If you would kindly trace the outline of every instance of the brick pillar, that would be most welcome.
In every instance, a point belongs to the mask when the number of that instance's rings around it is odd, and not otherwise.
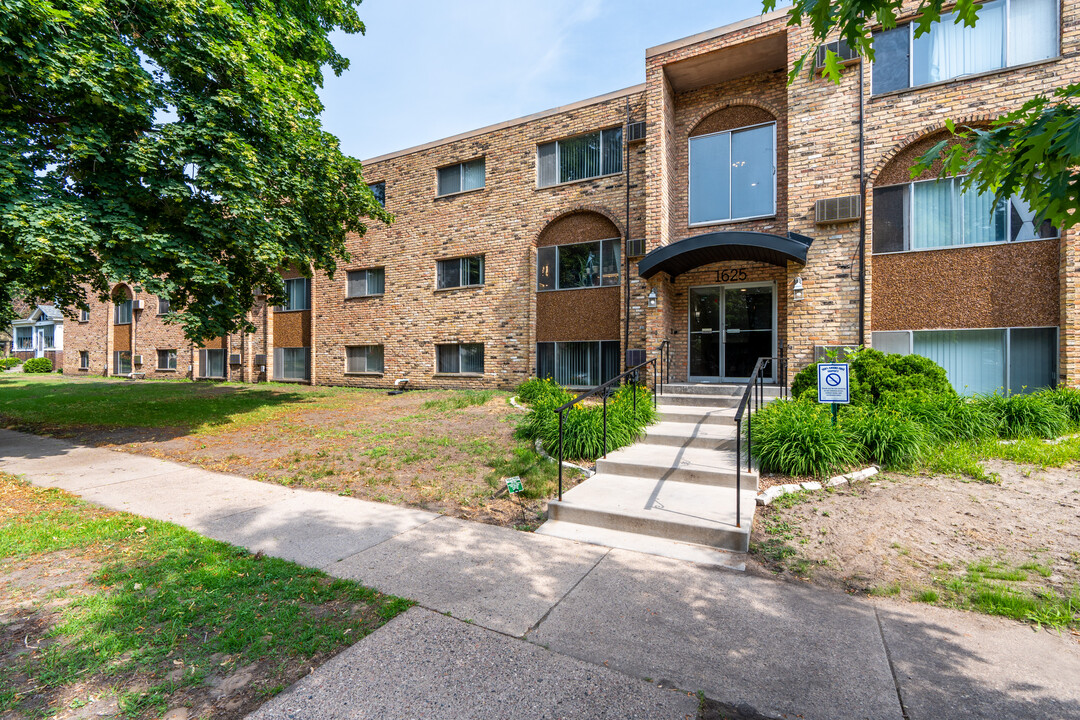
[[[1080,235],[1074,231],[1062,233],[1060,260],[1060,316],[1059,339],[1060,364],[1058,382],[1074,387],[1080,386],[1080,307],[1078,303],[1080,299]]]

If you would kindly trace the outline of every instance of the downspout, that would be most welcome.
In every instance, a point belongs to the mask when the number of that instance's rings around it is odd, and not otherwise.
[[[865,316],[866,282],[865,262],[866,256],[866,186],[865,163],[865,122],[864,93],[865,58],[861,58],[859,65],[859,177],[859,191],[861,205],[859,235],[859,305],[858,318],[859,332],[857,345],[862,346],[865,342]]]
[[[623,356],[623,372],[629,369],[628,356],[630,340],[630,264],[628,252],[630,237],[630,150],[628,134],[631,116],[630,100],[627,96],[626,105],[626,130],[624,134],[624,141],[626,149],[624,166],[625,172],[625,222],[624,239],[622,244],[624,273],[624,333]]]

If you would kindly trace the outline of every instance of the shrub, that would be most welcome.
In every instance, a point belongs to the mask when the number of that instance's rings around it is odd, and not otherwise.
[[[940,395],[956,396],[943,368],[926,358],[916,355],[886,354],[871,348],[863,348],[849,354],[848,359],[851,366],[851,404],[856,405],[876,404],[885,401],[907,401],[932,398]],[[793,380],[791,388],[793,397],[798,398],[807,396],[817,398],[817,363],[812,363],[798,373]]]
[[[776,400],[767,405],[752,417],[752,451],[762,470],[798,476],[823,476],[837,470],[844,469],[858,462],[858,449],[842,428],[833,426],[828,406],[805,400]]]
[[[6,370],[11,369],[19,365],[22,361],[17,358],[13,357],[6,358],[0,359],[0,370]]]
[[[896,408],[882,406],[878,407],[855,407],[847,408],[841,418],[842,427],[858,446],[863,459],[890,470],[905,469],[914,466],[925,454],[929,446],[930,437],[922,425]]]
[[[956,395],[952,395],[894,403],[899,410],[918,422],[932,438],[944,442],[976,440],[997,436],[998,419],[984,404]]]
[[[1056,438],[1068,432],[1070,421],[1067,411],[1053,399],[1048,391],[1029,394],[1017,394],[1006,396],[997,393],[979,396],[975,401],[983,406],[997,419],[999,436],[1005,438],[1037,437],[1049,439]]]
[[[29,373],[48,373],[53,371],[53,364],[51,360],[47,358],[35,358],[24,361],[23,368],[24,372]]]
[[[545,379],[533,378],[519,385],[516,393],[519,400],[528,405],[534,404],[538,399],[548,397],[556,397],[561,399],[558,406],[571,400],[574,396],[550,378]]]

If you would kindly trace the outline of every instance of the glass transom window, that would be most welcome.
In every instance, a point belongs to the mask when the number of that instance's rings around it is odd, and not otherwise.
[[[537,148],[538,187],[544,187],[622,172],[622,127],[598,131],[562,140],[541,144]]]
[[[694,225],[771,216],[775,214],[776,178],[775,122],[746,128],[692,137],[689,143],[689,224]]]
[[[917,39],[913,34],[916,22],[874,34],[875,59],[872,72],[873,94],[879,94],[1052,58],[1059,54],[1058,0],[995,0],[979,6],[977,23],[973,28],[955,22],[957,13],[945,14]]]
[[[481,158],[471,161],[452,165],[438,169],[438,186],[437,195],[442,196],[478,189],[485,187],[486,177],[485,158]]]
[[[620,239],[610,239],[583,243],[538,248],[537,287],[539,291],[620,285]]]

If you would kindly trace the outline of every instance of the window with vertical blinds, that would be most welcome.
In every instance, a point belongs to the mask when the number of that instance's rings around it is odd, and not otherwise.
[[[619,239],[604,240],[538,248],[537,254],[537,291],[571,289],[620,285],[621,247]]]
[[[346,373],[353,374],[382,373],[384,369],[384,351],[382,345],[346,346]]]
[[[486,182],[486,165],[484,157],[470,161],[439,168],[437,172],[438,195],[443,196],[483,188]]]
[[[200,349],[200,376],[206,378],[214,378],[221,379],[225,377],[225,357],[226,351],[223,349]]]
[[[284,280],[285,292],[288,301],[283,305],[278,307],[278,311],[296,311],[307,310],[310,308],[309,299],[309,278],[293,278]]]
[[[538,187],[544,187],[622,172],[622,127],[593,132],[562,140],[541,144],[537,151]]]
[[[371,268],[362,270],[348,271],[347,276],[347,297],[361,297],[384,294],[385,268]]]
[[[442,374],[478,374],[484,372],[484,345],[480,343],[460,344],[440,344],[436,346],[436,372]]]
[[[309,356],[309,349],[305,347],[297,348],[274,348],[274,377],[278,380],[309,380],[308,362]]]
[[[561,386],[584,388],[597,386],[618,375],[620,358],[619,353],[620,341],[585,341],[583,342],[545,342],[537,343],[537,378],[553,378]]]

